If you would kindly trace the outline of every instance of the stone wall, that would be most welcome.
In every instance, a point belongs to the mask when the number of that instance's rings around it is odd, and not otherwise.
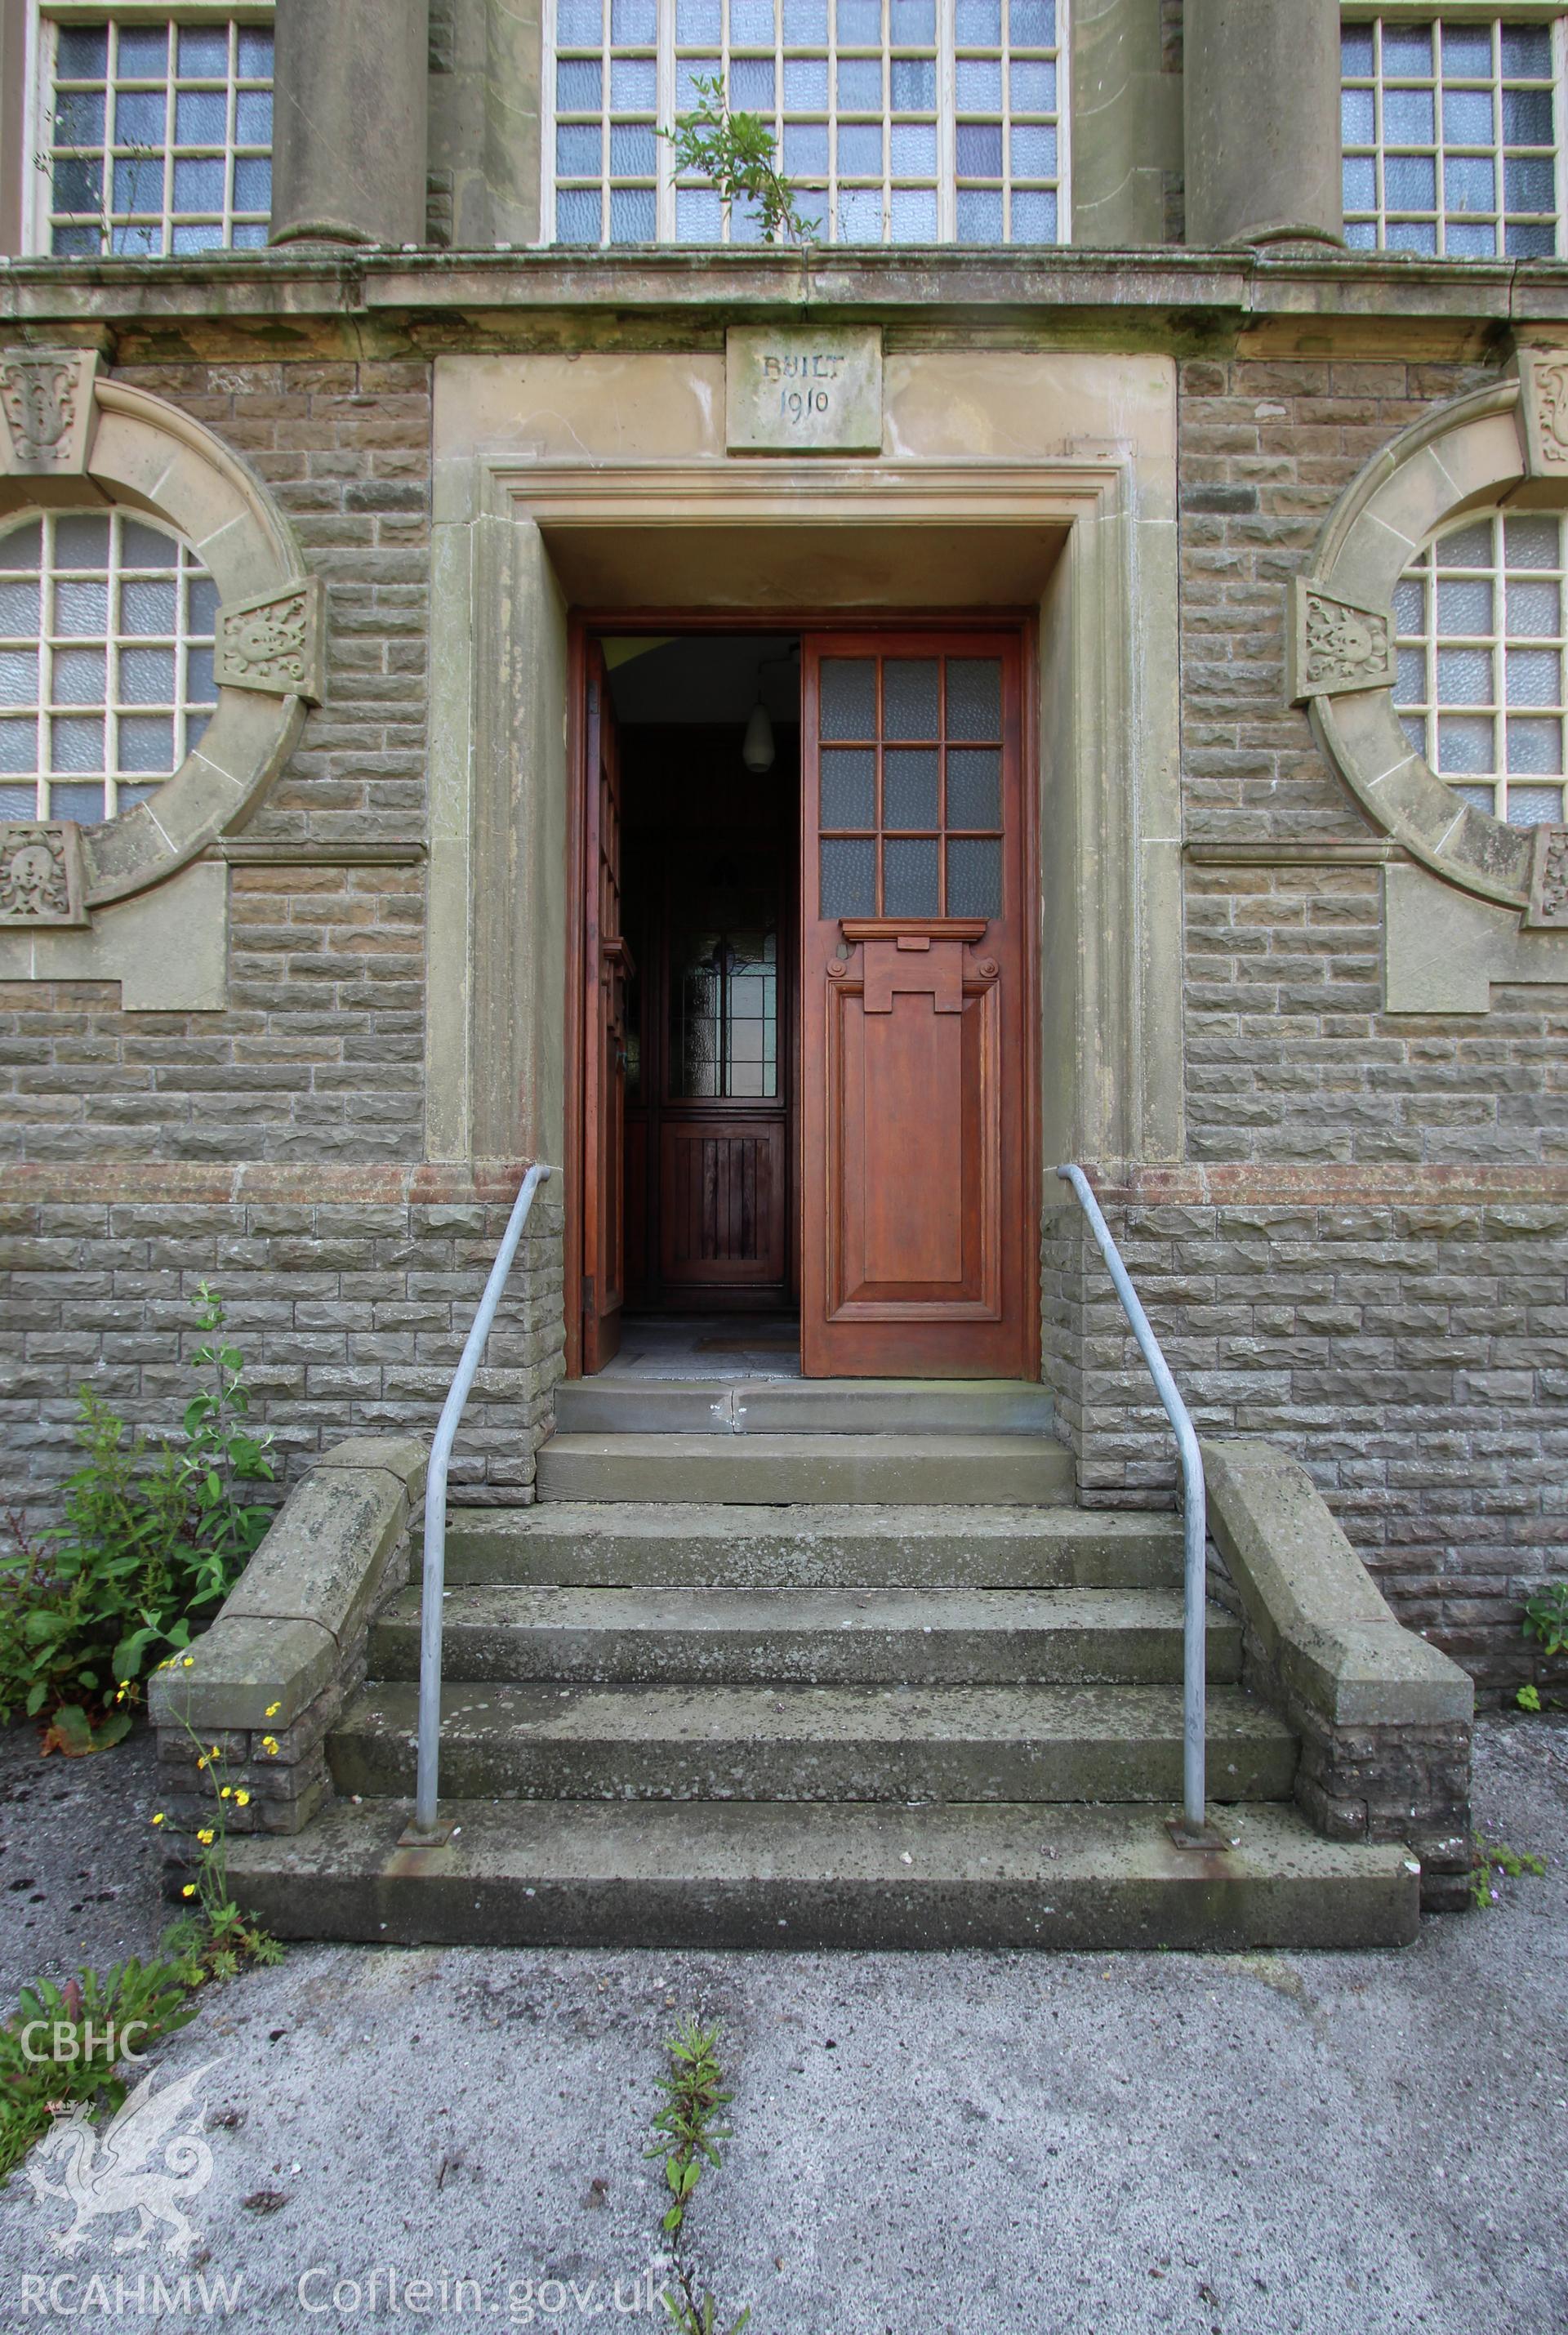
[[[429,376],[423,364],[177,364],[121,370],[115,377],[168,398],[212,429],[257,471],[284,508],[327,596],[328,701],[310,716],[301,747],[235,848],[283,856],[283,864],[235,864],[230,870],[230,988],[225,1012],[123,1013],[113,985],[0,983],[0,1158],[26,1160],[343,1158],[417,1161],[422,1150],[424,746],[429,572]],[[367,854],[402,848],[403,863],[364,864]]]
[[[1562,1067],[1568,989],[1499,987],[1485,1017],[1395,1017],[1381,1011],[1382,862],[1389,856],[1283,697],[1285,592],[1348,480],[1412,417],[1492,376],[1484,364],[1247,358],[1187,362],[1180,378],[1186,921],[1186,1167],[1105,1163],[1113,1220],[1205,1431],[1272,1436],[1303,1459],[1398,1610],[1495,1687],[1524,1670],[1518,1607],[1531,1586],[1568,1571],[1563,1484],[1568,1439],[1568,1120]],[[0,990],[0,1126],[10,1283],[0,1333],[0,1413],[8,1422],[5,1498],[38,1505],[67,1455],[75,1383],[87,1378],[132,1418],[168,1426],[184,1383],[170,1359],[196,1279],[218,1283],[292,1466],[349,1430],[430,1429],[503,1222],[502,1191],[421,1168],[430,378],[420,362],[144,365],[121,375],[181,404],[244,455],[278,497],[329,596],[329,694],[251,828],[232,841],[230,1002],[218,1014],[125,1014],[112,987],[15,983]],[[1047,1365],[1091,1504],[1167,1503],[1169,1448],[1102,1274],[1069,1215],[1048,1215],[1043,1246]],[[461,1450],[458,1497],[526,1498],[560,1352],[557,1199],[545,1206]]]
[[[430,1439],[508,1216],[518,1168],[476,1182],[450,1172],[334,1166],[202,1168],[179,1165],[11,1172],[0,1210],[0,1417],[5,1422],[0,1512],[22,1507],[39,1519],[71,1456],[77,1388],[84,1382],[127,1419],[171,1432],[193,1388],[179,1358],[203,1342],[192,1327],[189,1298],[205,1275],[230,1308],[227,1333],[245,1355],[257,1410],[276,1431],[281,1489],[344,1435],[397,1431]],[[561,1367],[561,1210],[547,1186],[540,1195],[467,1413],[450,1478],[455,1503],[522,1503],[532,1498],[534,1457]]]

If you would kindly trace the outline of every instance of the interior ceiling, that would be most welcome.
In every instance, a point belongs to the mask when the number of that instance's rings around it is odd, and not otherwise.
[[[561,587],[571,605],[587,610],[779,611],[781,615],[910,609],[930,612],[1029,607],[1038,603],[1067,537],[1065,525],[1029,523],[809,524],[769,525],[580,523],[544,518],[540,524]]]
[[[677,636],[621,636],[604,639],[611,700],[622,725],[682,725],[744,726],[760,694],[773,722],[790,722],[799,719],[799,665],[797,635],[707,634]]]

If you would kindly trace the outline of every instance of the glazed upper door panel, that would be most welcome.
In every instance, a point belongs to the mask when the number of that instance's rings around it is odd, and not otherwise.
[[[1036,1242],[1027,1199],[1027,899],[1022,864],[1021,664],[1017,635],[875,634],[808,637],[804,653],[802,938],[803,1366],[808,1375],[1028,1376],[1034,1371],[1037,1308]]]
[[[586,669],[584,873],[586,880],[584,974],[585,1075],[583,1370],[590,1373],[602,1368],[619,1348],[624,1291],[624,1148],[626,1047],[626,989],[632,964],[623,931],[621,885],[622,823],[619,759],[602,652],[590,643]]]

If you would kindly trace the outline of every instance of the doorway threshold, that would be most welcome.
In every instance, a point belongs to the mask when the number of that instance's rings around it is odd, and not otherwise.
[[[624,1316],[619,1351],[595,1377],[596,1382],[655,1381],[715,1381],[726,1386],[743,1380],[797,1381],[800,1378],[799,1316],[794,1314],[751,1314],[733,1312],[707,1314]]]

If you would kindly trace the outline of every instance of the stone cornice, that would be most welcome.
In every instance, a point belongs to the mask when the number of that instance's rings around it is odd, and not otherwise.
[[[1244,336],[1305,344],[1380,339],[1410,354],[1480,354],[1517,331],[1568,339],[1568,262],[1449,262],[1336,254],[1279,257],[1251,251],[1053,249],[973,251],[895,248],[803,255],[743,249],[576,252],[557,248],[484,252],[392,251],[234,253],[190,259],[0,260],[0,343],[47,338],[102,345],[106,335],[121,363],[243,346],[278,357],[336,351],[370,355],[571,344],[680,345],[718,337],[730,323],[831,310],[836,317],[881,321],[893,334],[967,330],[1043,336],[1055,345],[1130,344],[1220,354]]]

